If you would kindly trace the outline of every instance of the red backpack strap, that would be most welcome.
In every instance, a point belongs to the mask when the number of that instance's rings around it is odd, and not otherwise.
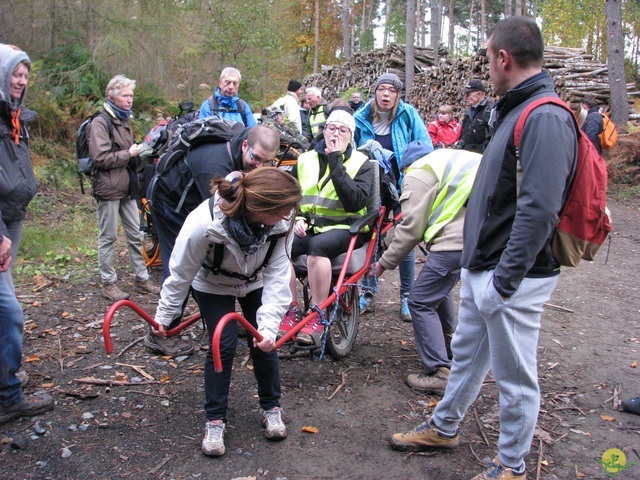
[[[565,102],[557,97],[542,97],[528,104],[518,118],[514,131],[514,144],[517,149],[520,145],[521,138],[525,123],[530,113],[539,106],[546,104],[554,104],[559,106],[570,112],[577,132],[580,132],[576,122],[575,117]]]

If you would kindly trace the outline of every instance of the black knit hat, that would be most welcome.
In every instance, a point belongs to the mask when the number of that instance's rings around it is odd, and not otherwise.
[[[287,91],[292,92],[297,92],[302,86],[302,85],[299,81],[295,80],[290,80],[288,84]]]

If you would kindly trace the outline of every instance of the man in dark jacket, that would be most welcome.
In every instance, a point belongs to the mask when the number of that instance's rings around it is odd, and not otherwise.
[[[233,171],[243,171],[247,172],[264,165],[271,165],[279,147],[279,136],[273,129],[263,124],[240,130],[228,143],[204,143],[188,152],[184,161],[177,162],[172,168],[155,179],[151,193],[151,213],[157,232],[163,271],[163,280],[169,276],[169,262],[176,239],[189,213],[211,196],[210,191],[210,181],[216,177],[225,177]],[[193,347],[176,336],[163,338],[149,334],[145,338],[145,346],[164,355],[187,355],[193,353]],[[170,328],[177,326],[181,318],[177,318]],[[187,187],[188,179],[193,179],[193,185]]]
[[[581,107],[587,111],[587,116],[582,125],[581,129],[594,145],[600,154],[602,154],[602,148],[600,138],[600,134],[602,133],[604,126],[604,120],[598,109],[597,100],[591,95],[586,95],[581,102]]]
[[[465,103],[469,106],[465,112],[462,122],[462,131],[460,141],[456,144],[460,148],[478,153],[482,153],[489,139],[488,125],[490,112],[492,104],[485,96],[485,88],[483,84],[480,80],[471,80],[465,87],[463,91]]]
[[[496,106],[494,132],[486,148],[469,198],[464,227],[461,299],[456,333],[452,343],[453,365],[443,399],[437,405],[432,416],[414,430],[393,435],[389,441],[397,449],[450,448],[459,444],[459,426],[467,410],[479,393],[486,375],[491,368],[500,392],[500,430],[497,456],[487,469],[473,479],[526,479],[524,456],[529,452],[538,415],[540,396],[537,375],[536,353],[543,305],[550,297],[558,281],[559,266],[552,255],[550,244],[556,222],[574,174],[577,160],[577,137],[571,113],[556,105],[543,105],[532,111],[524,127],[518,156],[512,143],[514,126],[525,106],[540,97],[556,97],[553,80],[542,69],[544,47],[540,30],[532,18],[513,16],[497,24],[489,38],[487,50],[491,80],[500,99]]]

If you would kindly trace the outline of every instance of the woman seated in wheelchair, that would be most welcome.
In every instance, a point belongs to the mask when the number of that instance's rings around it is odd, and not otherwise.
[[[347,251],[351,237],[349,230],[351,224],[365,214],[367,202],[374,180],[374,170],[366,155],[356,150],[352,144],[355,126],[353,116],[344,110],[333,110],[329,116],[324,128],[323,137],[312,150],[301,155],[293,172],[300,182],[303,197],[301,207],[294,226],[294,236],[291,256],[293,260],[306,253],[308,282],[311,295],[311,305],[319,305],[330,296],[332,273],[330,260]],[[316,316],[297,334],[296,345],[307,347],[320,347],[324,328],[320,318]],[[296,274],[292,272],[291,279],[292,303],[280,327],[279,338],[291,330],[302,317],[302,313],[296,302]],[[358,239],[359,247],[364,239]]]

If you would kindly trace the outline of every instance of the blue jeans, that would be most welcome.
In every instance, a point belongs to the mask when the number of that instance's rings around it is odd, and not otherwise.
[[[446,432],[455,432],[467,410],[479,393],[487,372],[492,369],[499,391],[499,408],[500,430],[498,442],[498,457],[503,464],[516,467],[520,465],[529,451],[539,411],[540,397],[537,373],[537,348],[543,304],[549,299],[558,281],[558,276],[546,278],[524,278],[518,289],[510,298],[503,300],[493,285],[493,271],[470,271],[462,268],[458,325],[451,345],[453,353],[453,363],[444,396],[436,407],[432,418],[436,426]]]
[[[15,289],[12,277],[12,272],[11,270],[16,261],[22,234],[24,221],[20,220],[15,222],[7,222],[6,227],[8,232],[7,236],[11,241],[11,255],[12,261],[8,270],[3,275],[11,289],[15,294]]]
[[[213,366],[213,360],[211,348],[207,351],[204,370],[205,380],[205,412],[207,420],[226,420],[228,405],[228,399],[233,363],[236,351],[238,323],[233,321],[227,324],[221,336],[220,347],[223,372],[216,373]],[[248,342],[258,388],[259,403],[263,410],[267,410],[280,405],[281,390],[280,384],[279,360],[276,350],[265,352],[254,346],[250,337]],[[235,311],[235,305],[236,297],[227,295],[223,296],[206,293],[194,290],[194,295],[207,326],[209,342],[210,346],[214,330],[220,319],[226,314]],[[256,312],[261,305],[262,287],[249,293],[245,296],[237,299],[242,309],[243,316],[257,329]]]
[[[15,375],[21,365],[22,357],[22,341],[24,321],[22,308],[6,279],[6,271],[0,274],[0,406],[8,407],[22,400],[23,396],[19,380]]]

